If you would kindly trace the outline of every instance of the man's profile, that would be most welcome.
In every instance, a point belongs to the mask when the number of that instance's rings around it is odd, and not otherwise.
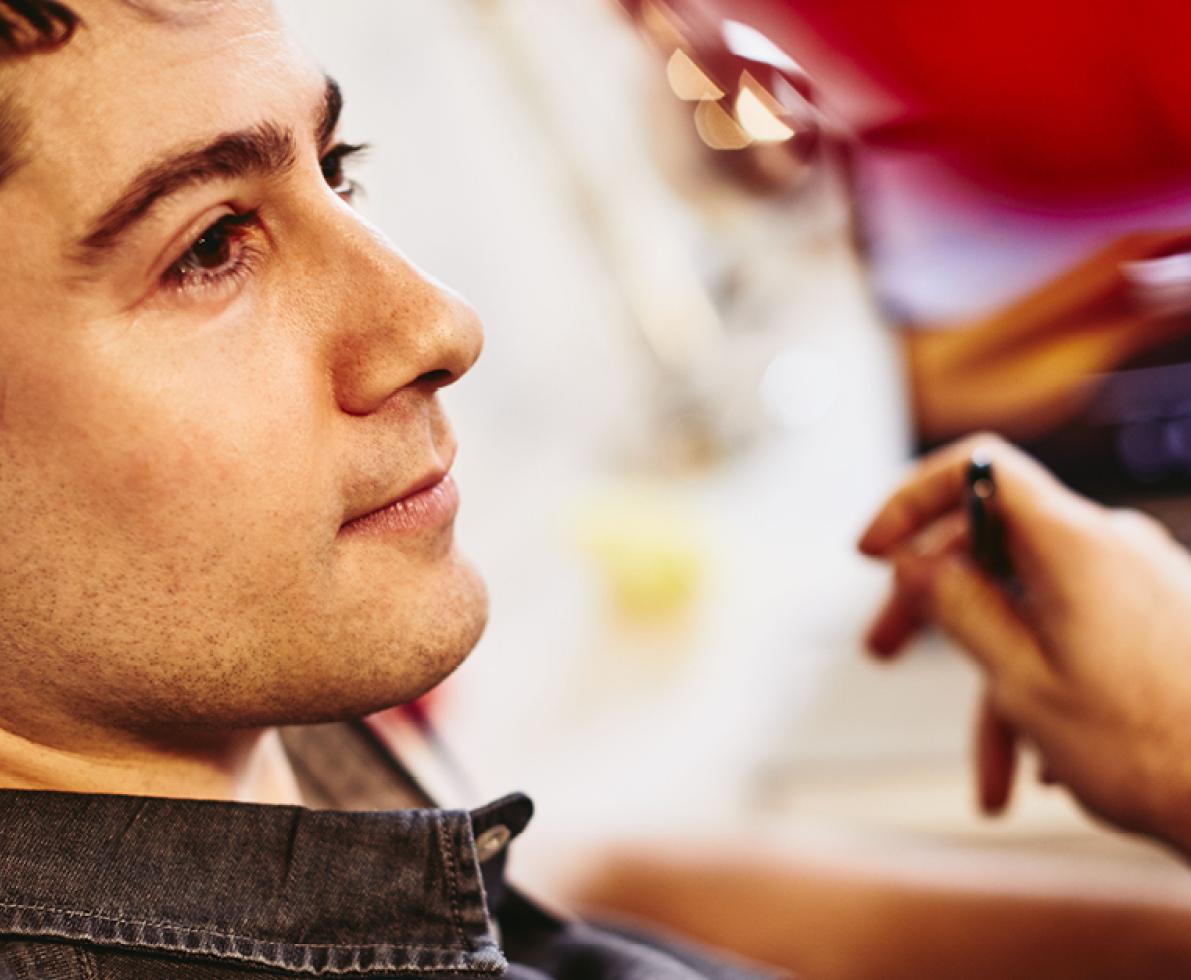
[[[452,542],[454,439],[434,393],[466,372],[480,350],[480,329],[468,307],[415,270],[352,210],[344,166],[353,148],[336,139],[339,89],[296,50],[265,3],[183,0],[117,3],[63,6],[9,4],[8,52],[0,66],[3,219],[8,247],[0,295],[4,399],[0,437],[0,614],[5,636],[5,694],[0,711],[0,773],[9,785],[258,799],[244,778],[285,779],[266,764],[260,732],[273,723],[350,717],[409,699],[442,679],[470,650],[485,620],[484,588]]]

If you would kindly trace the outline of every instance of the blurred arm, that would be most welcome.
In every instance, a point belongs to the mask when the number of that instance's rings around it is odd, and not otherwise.
[[[606,856],[599,871],[575,889],[579,901],[591,914],[642,920],[765,963],[789,969],[809,980],[988,980],[995,978],[1073,980],[1185,978],[1191,969],[1191,888],[1099,881],[1070,869],[1041,869],[968,861],[953,853],[931,859],[824,860],[818,857],[683,848],[681,854],[669,844],[667,849],[625,849]]]

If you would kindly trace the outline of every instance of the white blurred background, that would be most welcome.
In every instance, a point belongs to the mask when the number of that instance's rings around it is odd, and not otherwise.
[[[894,342],[874,310],[850,241],[847,202],[830,164],[811,169],[794,193],[754,196],[706,166],[685,106],[667,88],[665,59],[645,44],[610,0],[282,0],[282,12],[347,94],[343,138],[374,146],[355,174],[367,190],[359,205],[413,260],[466,295],[487,323],[487,350],[474,374],[446,395],[462,446],[457,473],[465,501],[458,534],[491,585],[492,619],[483,643],[430,707],[483,798],[519,787],[535,798],[539,813],[527,842],[678,828],[773,834],[810,830],[904,838],[928,834],[982,846],[1060,849],[1106,861],[1145,860],[1149,851],[1092,830],[1059,793],[1029,786],[1007,821],[987,826],[974,817],[964,754],[976,683],[968,667],[936,640],[924,642],[896,669],[866,663],[859,637],[885,586],[884,573],[855,556],[852,541],[907,462],[907,406]]]

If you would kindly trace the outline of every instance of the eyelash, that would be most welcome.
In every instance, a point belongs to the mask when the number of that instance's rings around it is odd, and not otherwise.
[[[253,240],[252,232],[259,224],[259,212],[252,211],[225,215],[209,226],[190,246],[184,254],[167,269],[162,278],[163,286],[176,293],[191,293],[232,284],[252,273],[263,252]],[[323,177],[334,192],[350,204],[360,186],[344,174],[343,165],[346,160],[361,153],[367,148],[363,145],[340,143],[331,148],[319,161]],[[199,252],[212,246],[229,252],[228,258],[216,268],[204,268]]]
[[[360,184],[345,175],[343,169],[344,162],[351,158],[361,156],[368,148],[366,144],[355,144],[339,143],[331,148],[320,160],[320,164],[324,178],[330,187],[343,198],[350,202],[357,191],[361,190]]]

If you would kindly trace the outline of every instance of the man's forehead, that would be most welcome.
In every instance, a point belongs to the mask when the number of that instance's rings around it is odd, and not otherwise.
[[[251,38],[255,34],[276,34],[282,29],[271,0],[71,0],[72,9],[79,14],[81,25],[75,37],[63,51],[92,49],[108,53],[113,49],[123,50],[133,55],[170,57],[169,53]]]
[[[138,145],[145,145],[152,137],[213,124],[223,127],[252,102],[275,111],[303,82],[317,90],[321,76],[288,36],[268,0],[71,0],[82,22],[71,42],[53,52],[0,61],[0,92],[9,91],[24,108],[38,141],[53,142],[55,134],[69,135],[74,128],[88,127],[88,141],[124,131],[136,132]]]
[[[73,217],[89,211],[96,201],[118,188],[147,161],[180,147],[267,120],[294,125],[323,94],[323,76],[284,32],[270,4],[261,0],[134,0],[91,0],[73,5],[84,22],[75,38],[61,50],[32,59],[20,71],[13,87],[28,119],[26,175],[40,193],[54,197],[54,210]],[[207,10],[205,16],[174,18],[171,12],[188,6]]]

